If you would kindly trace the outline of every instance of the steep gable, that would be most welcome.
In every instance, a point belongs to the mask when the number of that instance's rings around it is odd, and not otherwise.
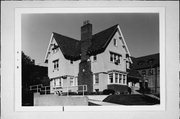
[[[92,40],[92,44],[90,48],[89,47],[89,52],[87,52],[91,55],[93,55],[101,53],[105,50],[111,39],[117,30],[117,26],[119,25],[115,25],[111,27],[98,33],[94,34]]]
[[[80,59],[80,43],[79,41],[72,38],[68,37],[55,33],[53,33],[53,36],[56,41],[58,44],[63,54],[66,59],[71,59],[76,60]]]
[[[65,58],[69,60],[79,60],[81,56],[81,41],[56,33],[53,32],[51,39],[54,38],[61,50]],[[93,35],[91,41],[91,45],[87,52],[90,56],[94,55],[99,54],[105,51],[106,48],[110,42],[115,33],[118,31],[122,34],[120,29],[119,25],[118,24],[109,28],[97,33]],[[126,50],[127,50],[127,53],[130,57],[130,53],[124,39],[123,35],[122,35],[122,39]],[[47,56],[48,54],[46,52],[45,63],[47,60]]]

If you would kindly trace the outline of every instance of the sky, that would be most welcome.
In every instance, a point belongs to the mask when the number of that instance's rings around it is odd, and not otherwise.
[[[110,27],[114,25],[119,24],[127,45],[130,52],[131,56],[138,57],[158,53],[159,51],[159,15],[156,13],[98,13],[94,14],[90,13],[83,14],[77,13],[73,14],[68,13],[64,14],[22,14],[22,30],[21,34],[22,36],[22,51],[33,59],[35,59],[35,63],[38,65],[44,65],[44,60],[52,32],[55,32],[75,39],[80,40],[80,28],[85,20],[89,20],[93,27],[93,34],[97,33]]]

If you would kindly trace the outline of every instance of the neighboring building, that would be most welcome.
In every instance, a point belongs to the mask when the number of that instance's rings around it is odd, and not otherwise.
[[[92,34],[92,25],[86,20],[81,28],[81,40],[77,40],[57,33],[52,33],[52,34],[47,51],[45,58],[45,62],[48,63],[48,75],[50,79],[51,92],[53,92],[56,87],[70,87],[82,85],[87,85],[87,92],[100,92],[106,89],[112,89],[119,92],[126,91],[127,89],[127,74],[128,74],[127,70],[132,62],[130,53],[127,46],[120,28],[119,25],[115,25],[107,29],[93,35]],[[78,88],[69,88],[67,89],[73,91],[78,91]]]
[[[134,58],[132,58],[133,62],[133,68],[137,70],[138,70],[142,77],[142,79],[140,81],[140,86],[141,88],[144,83],[144,87],[147,89],[149,88],[151,93],[155,94],[159,94],[160,92],[160,68],[159,53],[155,54]]]

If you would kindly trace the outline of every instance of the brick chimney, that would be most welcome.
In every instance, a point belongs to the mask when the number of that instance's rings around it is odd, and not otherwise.
[[[84,21],[83,26],[81,28],[81,60],[84,60],[82,61],[87,60],[89,59],[89,56],[87,54],[88,49],[91,45],[92,33],[92,24],[90,24],[88,20],[86,21]]]
[[[81,28],[81,62],[79,64],[79,68],[78,81],[78,85],[87,85],[87,92],[92,92],[93,90],[93,77],[91,69],[91,64],[90,57],[87,53],[90,46],[91,46],[92,32],[92,24],[89,23],[89,21],[84,21],[83,26]],[[82,90],[82,89],[83,88],[79,89]]]

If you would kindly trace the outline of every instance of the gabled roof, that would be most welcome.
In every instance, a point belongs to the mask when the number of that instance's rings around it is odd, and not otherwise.
[[[96,54],[101,53],[105,50],[111,39],[117,30],[117,26],[119,25],[115,25],[105,30],[100,32],[93,35],[92,40],[92,44],[90,48],[89,49],[89,54],[95,55]]]
[[[137,70],[142,69],[146,69],[150,68],[159,67],[160,63],[159,58],[160,60],[159,55],[159,53],[155,54],[153,54],[145,56],[134,58],[132,58],[133,62],[133,64],[132,68]]]
[[[69,60],[78,60],[80,59],[81,51],[81,41],[79,40],[74,39],[66,36],[64,36],[60,34],[53,32],[53,33],[52,37],[54,38],[61,50],[65,58]],[[104,52],[104,51],[108,45],[114,35],[118,29],[120,30],[117,23],[117,25],[115,25],[98,33],[97,33],[92,36],[91,45],[89,48],[87,53],[91,56],[91,55],[95,55]],[[46,62],[47,55],[46,53],[46,57],[45,60]]]
[[[74,60],[80,59],[80,47],[81,49],[80,44],[80,42],[78,40],[68,37],[58,34],[53,32],[53,36],[61,50],[63,54],[66,59],[72,59],[70,58],[76,59]]]

